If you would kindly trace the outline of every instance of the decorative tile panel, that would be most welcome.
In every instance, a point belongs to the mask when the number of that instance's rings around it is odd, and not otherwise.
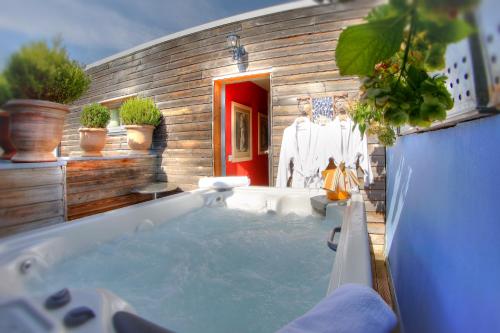
[[[333,102],[333,97],[329,96],[330,97],[318,97],[312,98],[312,122],[319,123],[326,120],[330,121],[334,119]]]

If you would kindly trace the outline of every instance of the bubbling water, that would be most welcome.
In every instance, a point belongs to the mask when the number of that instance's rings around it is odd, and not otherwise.
[[[325,241],[332,226],[320,217],[255,213],[216,207],[200,209],[153,228],[106,243],[80,255],[68,258],[52,267],[40,277],[29,282],[28,287],[29,292],[48,294],[64,287],[77,288],[105,288],[115,293],[130,303],[141,316],[178,332],[253,332],[272,332],[304,313],[325,296],[333,263],[334,253],[327,248]]]

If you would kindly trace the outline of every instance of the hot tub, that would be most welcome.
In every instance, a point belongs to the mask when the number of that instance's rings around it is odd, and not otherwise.
[[[118,311],[136,312],[141,317],[178,332],[272,332],[304,313],[341,284],[358,283],[371,286],[371,268],[363,200],[359,194],[346,203],[324,203],[319,191],[252,187],[243,187],[225,191],[197,190],[178,194],[167,198],[140,204],[7,238],[0,242],[0,304],[4,304],[4,312],[15,304],[19,318],[33,316],[63,331],[68,328],[60,322],[71,308],[86,306],[93,310],[95,317],[78,328],[88,332],[113,331],[111,316]],[[43,307],[47,296],[63,288],[68,288],[72,295],[70,303],[54,310]]]

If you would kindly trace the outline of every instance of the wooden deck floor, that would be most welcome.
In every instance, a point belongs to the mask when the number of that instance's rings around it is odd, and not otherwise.
[[[389,282],[388,274],[386,265],[385,258],[383,251],[380,247],[371,245],[371,260],[373,279],[373,287],[381,296],[386,302],[390,306],[394,309],[394,305],[390,287]]]

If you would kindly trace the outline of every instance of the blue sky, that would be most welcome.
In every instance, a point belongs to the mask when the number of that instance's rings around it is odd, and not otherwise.
[[[85,64],[93,62],[118,52],[159,37],[218,19],[252,10],[288,2],[289,0],[98,0],[2,0],[0,12],[0,69],[4,66],[10,54],[26,42],[43,39],[49,40],[58,35],[62,37],[71,57]]]

